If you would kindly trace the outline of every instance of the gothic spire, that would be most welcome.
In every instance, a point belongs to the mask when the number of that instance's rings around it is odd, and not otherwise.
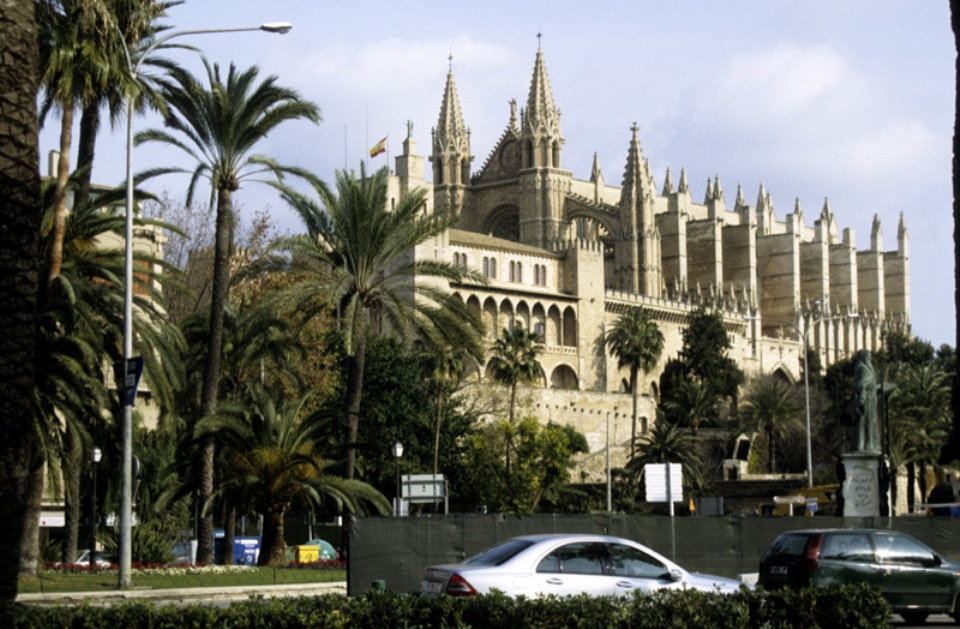
[[[526,107],[526,123],[530,130],[559,134],[559,122],[560,114],[558,109],[555,105],[542,51],[538,49]]]
[[[684,166],[681,171],[680,181],[678,185],[678,193],[685,193],[689,194],[690,191],[686,173]]]
[[[662,192],[662,197],[674,193],[674,188],[672,180],[671,173],[669,168],[667,168],[665,178],[664,184]]]
[[[603,176],[599,160],[598,153],[595,151],[594,156],[592,170],[591,174],[590,181],[595,183],[598,182],[603,183]]]
[[[461,152],[469,152],[468,137],[469,133],[464,123],[461,110],[452,67],[448,73],[436,133],[436,138],[441,151],[450,149]]]
[[[635,122],[631,128],[632,134],[623,180],[621,196],[621,206],[635,208],[639,207],[644,196],[653,192],[650,187],[651,183],[648,176],[648,171],[638,137],[638,127]]]
[[[714,193],[712,180],[708,176],[707,181],[704,204],[705,205],[711,202],[714,197]]]

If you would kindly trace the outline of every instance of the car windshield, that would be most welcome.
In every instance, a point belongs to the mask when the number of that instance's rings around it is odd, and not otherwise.
[[[784,534],[778,537],[768,552],[773,555],[802,556],[805,552],[808,539],[808,535]]]
[[[469,564],[473,564],[497,566],[502,564],[533,544],[531,540],[518,540],[514,539],[503,543],[485,550],[478,554],[467,559],[464,563]]]

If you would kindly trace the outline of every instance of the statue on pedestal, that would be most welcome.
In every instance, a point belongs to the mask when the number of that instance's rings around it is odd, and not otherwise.
[[[855,366],[853,403],[856,416],[855,434],[856,452],[881,452],[877,407],[877,379],[869,351],[861,349],[857,352]]]

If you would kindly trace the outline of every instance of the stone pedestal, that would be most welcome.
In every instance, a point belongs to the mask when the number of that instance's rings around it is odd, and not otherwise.
[[[867,452],[854,452],[841,455],[844,477],[841,489],[843,500],[843,517],[878,517],[887,513],[884,503],[888,490],[883,486],[885,482],[885,462],[881,453]]]

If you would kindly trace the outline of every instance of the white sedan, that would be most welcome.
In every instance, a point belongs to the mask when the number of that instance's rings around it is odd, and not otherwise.
[[[514,538],[484,551],[460,563],[432,566],[425,570],[420,592],[425,595],[473,596],[496,589],[510,596],[536,597],[550,595],[568,595],[625,596],[634,591],[649,592],[664,588],[684,588],[725,593],[731,593],[749,585],[727,578],[688,572],[651,549],[628,539],[598,535],[528,535]]]

